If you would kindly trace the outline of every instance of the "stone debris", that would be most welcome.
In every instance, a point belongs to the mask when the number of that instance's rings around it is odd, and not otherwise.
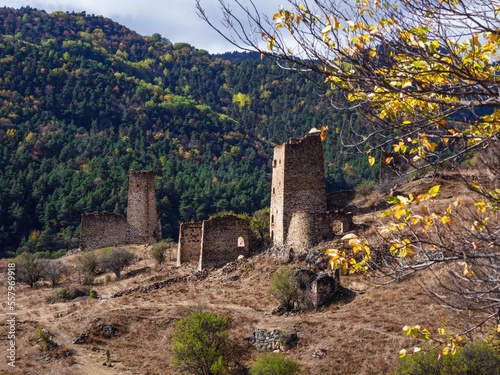
[[[80,336],[72,341],[72,344],[81,345],[81,344],[85,344],[87,339],[89,335],[89,333],[81,333]]]
[[[254,344],[254,347],[260,350],[273,351],[277,350],[286,351],[297,346],[298,337],[296,332],[292,332],[287,334],[283,334],[277,330],[268,331],[260,329],[253,332],[249,339],[250,343]]]
[[[193,277],[199,277],[194,275],[188,275],[184,276],[179,276],[145,286],[140,286],[120,291],[112,295],[111,298],[115,298],[138,291],[138,292],[147,293],[153,290],[157,290],[181,281],[189,281]],[[200,276],[202,276],[203,272],[200,272]]]
[[[318,358],[322,358],[326,356],[326,350],[322,349],[318,349],[320,350],[317,350],[312,353],[312,357]]]

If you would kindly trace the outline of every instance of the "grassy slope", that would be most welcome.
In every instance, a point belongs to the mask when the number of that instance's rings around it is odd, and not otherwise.
[[[35,372],[50,374],[114,374],[118,369],[120,374],[176,374],[169,366],[171,362],[171,341],[176,321],[189,313],[200,309],[229,316],[232,320],[231,336],[244,340],[256,329],[278,329],[288,332],[296,330],[300,339],[298,347],[287,354],[302,365],[302,374],[387,374],[393,367],[401,348],[410,348],[418,343],[404,336],[401,329],[406,324],[421,324],[432,332],[449,323],[449,313],[430,301],[420,286],[426,275],[419,275],[364,294],[339,296],[331,305],[316,311],[287,316],[265,315],[278,305],[266,291],[274,271],[284,266],[277,258],[264,254],[257,255],[227,275],[221,270],[211,271],[205,279],[196,278],[146,293],[135,292],[118,298],[109,297],[118,291],[192,272],[187,267],[175,268],[172,263],[159,270],[155,270],[154,261],[147,256],[147,248],[132,245],[131,249],[142,259],[126,271],[138,270],[137,275],[118,282],[104,283],[95,287],[102,298],[97,300],[83,299],[66,303],[44,304],[45,297],[55,292],[49,288],[33,290],[21,285],[18,294],[18,319],[29,322],[18,326],[18,373],[31,374]],[[36,324],[42,324],[54,333],[55,342],[77,350],[73,358],[45,360],[35,335]],[[110,339],[94,336],[87,345],[71,345],[72,340],[90,329],[97,322],[103,324],[115,324],[121,327],[119,335]],[[423,179],[401,187],[405,194],[443,182],[440,205],[447,206],[447,191],[457,191],[458,183]],[[365,287],[364,280],[356,276],[342,276],[341,281],[344,288],[360,289]],[[371,224],[377,215],[366,214],[355,217],[356,221]],[[102,367],[108,347],[114,368]],[[71,266],[77,265],[77,254],[64,258],[64,262]],[[322,358],[313,357],[312,353],[318,350],[326,350],[326,356]],[[249,365],[261,354],[251,348]],[[7,344],[5,340],[6,326],[0,328],[3,346]],[[1,361],[0,369],[8,370],[6,363]]]

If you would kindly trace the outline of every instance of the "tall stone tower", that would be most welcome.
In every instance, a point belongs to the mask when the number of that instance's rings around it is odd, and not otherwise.
[[[270,235],[274,245],[284,245],[287,239],[288,230],[293,213],[298,211],[321,212],[327,212],[326,187],[322,143],[319,134],[313,134],[300,138],[292,138],[289,142],[274,148],[270,217]]]
[[[150,242],[152,239],[161,240],[161,226],[158,213],[156,207],[156,199],[154,178],[154,174],[152,170],[146,171],[137,171],[131,170],[129,177],[128,205],[127,212],[127,224],[136,232],[132,235],[137,238],[141,242]]]

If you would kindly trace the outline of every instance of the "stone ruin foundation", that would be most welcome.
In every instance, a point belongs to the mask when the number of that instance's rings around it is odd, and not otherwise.
[[[126,244],[137,244],[146,243],[156,240],[161,240],[161,225],[158,213],[156,207],[156,200],[153,171],[138,171],[130,170],[129,183],[127,217],[107,212],[95,212],[82,215],[81,221],[80,244],[80,248],[85,251],[110,246],[114,246]]]
[[[284,334],[277,330],[267,331],[263,329],[258,329],[252,333],[252,334],[249,338],[250,343],[257,349],[261,350],[272,351],[277,350],[286,351],[297,346],[298,338],[296,332],[292,332],[287,334]]]

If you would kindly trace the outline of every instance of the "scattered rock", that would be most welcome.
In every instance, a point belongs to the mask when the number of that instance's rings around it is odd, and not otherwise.
[[[72,341],[72,344],[76,344],[78,345],[86,343],[86,341],[88,337],[88,333],[81,333],[80,336]]]
[[[111,336],[117,335],[116,334],[116,328],[111,325],[104,325],[102,329],[105,333]]]
[[[179,276],[145,286],[140,286],[120,291],[112,295],[111,298],[116,298],[137,291],[147,293],[153,290],[157,290],[181,281],[189,281],[192,277],[190,274],[185,276]],[[201,277],[201,275],[199,276],[195,273],[193,276],[195,277]]]
[[[293,262],[294,258],[294,252],[292,248],[289,248],[284,251],[283,258],[284,262],[288,264],[289,263]]]
[[[322,349],[318,349],[320,350],[317,350],[312,353],[312,357],[318,358],[322,358],[326,356],[326,350]]]

